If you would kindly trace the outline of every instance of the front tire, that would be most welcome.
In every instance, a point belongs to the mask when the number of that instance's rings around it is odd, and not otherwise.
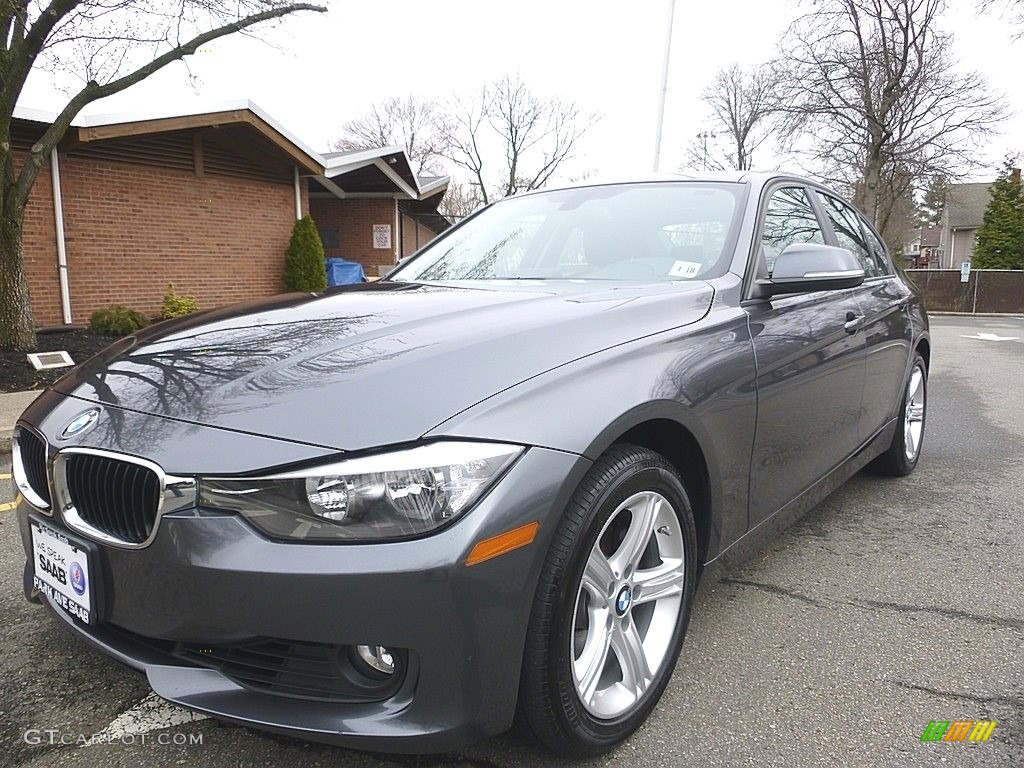
[[[663,457],[645,448],[620,444],[612,448],[595,463],[576,490],[560,522],[542,570],[529,625],[516,720],[542,744],[560,755],[579,757],[602,754],[624,741],[645,721],[666,688],[679,654],[691,610],[696,570],[696,537],[691,503],[676,471]]]
[[[890,447],[872,463],[871,468],[879,474],[897,477],[909,475],[915,469],[919,459],[924,435],[927,397],[927,367],[921,354],[915,354],[902,401],[897,427]]]

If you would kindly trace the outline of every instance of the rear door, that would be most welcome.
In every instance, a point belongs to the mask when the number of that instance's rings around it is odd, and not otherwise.
[[[865,282],[854,290],[860,309],[865,349],[865,387],[861,402],[859,418],[861,440],[865,442],[897,414],[913,341],[913,334],[908,305],[913,294],[896,274],[885,246],[860,213],[844,202],[819,191],[819,199],[839,246],[850,249],[860,260],[865,271]]]
[[[854,289],[777,296],[746,304],[757,365],[757,422],[751,466],[749,521],[751,528],[766,519],[854,452],[860,444],[858,422],[864,384],[864,334],[848,331],[847,324],[862,314]],[[805,186],[789,182],[770,191],[762,217],[758,274],[769,274],[777,254],[791,243],[828,242],[829,233],[822,211]]]

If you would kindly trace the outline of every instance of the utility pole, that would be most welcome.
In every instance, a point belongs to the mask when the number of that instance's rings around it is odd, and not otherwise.
[[[697,134],[697,138],[701,140],[702,146],[703,170],[708,170],[708,154],[707,143],[709,138],[714,138],[716,134],[710,131],[703,131]]]
[[[669,12],[666,33],[661,90],[659,102],[656,130],[653,167],[653,171],[657,173],[659,169],[665,108],[666,102],[673,25],[675,0],[669,0]]]

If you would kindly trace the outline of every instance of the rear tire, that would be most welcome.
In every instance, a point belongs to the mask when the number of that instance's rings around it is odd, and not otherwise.
[[[677,660],[689,618],[696,571],[696,536],[691,504],[676,471],[663,457],[641,446],[615,445],[594,464],[572,497],[556,531],[540,577],[529,624],[518,703],[517,723],[547,748],[562,756],[581,757],[603,754],[624,741],[646,720],[668,683]]]
[[[869,467],[878,474],[897,477],[909,475],[915,469],[919,459],[924,435],[927,399],[927,368],[923,357],[916,353],[905,389],[895,432],[891,445]]]

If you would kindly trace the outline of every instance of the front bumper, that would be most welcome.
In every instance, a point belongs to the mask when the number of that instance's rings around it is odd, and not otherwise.
[[[268,540],[237,516],[183,510],[163,517],[152,544],[133,551],[96,544],[97,623],[88,627],[51,606],[69,628],[112,657],[145,673],[155,693],[180,705],[232,721],[304,738],[366,749],[400,752],[443,751],[506,730],[513,717],[526,630],[537,578],[559,515],[589,461],[568,453],[532,447],[471,513],[435,535],[410,542],[358,545],[283,543]],[[231,644],[253,637],[345,645],[380,645],[408,650],[410,662],[400,689],[384,702],[339,703],[280,696],[244,687],[219,671],[185,663],[134,639],[131,635],[184,643]],[[542,524],[532,545],[469,568],[463,562],[476,541],[535,520]],[[36,510],[23,500],[18,511],[23,541],[29,552],[28,515]],[[63,528],[59,515],[47,523]]]

